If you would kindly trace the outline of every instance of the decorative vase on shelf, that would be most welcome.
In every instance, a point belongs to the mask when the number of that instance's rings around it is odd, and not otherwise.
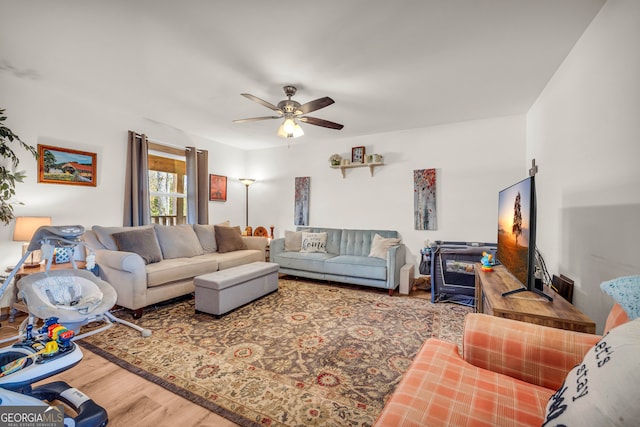
[[[342,160],[342,156],[341,156],[338,154],[334,154],[330,157],[329,161],[331,166],[338,166],[341,164]]]

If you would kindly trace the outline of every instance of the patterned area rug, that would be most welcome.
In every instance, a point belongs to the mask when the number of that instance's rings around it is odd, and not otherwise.
[[[278,291],[218,319],[210,315],[194,312],[194,299],[182,300],[148,312],[137,322],[126,315],[120,316],[152,330],[153,336],[145,339],[131,329],[120,325],[83,340],[81,344],[97,354],[241,425],[298,426],[368,426],[373,423],[423,342],[431,336],[460,343],[464,316],[471,308],[450,304],[431,304],[428,299],[400,296],[389,297],[387,291],[280,278]]]

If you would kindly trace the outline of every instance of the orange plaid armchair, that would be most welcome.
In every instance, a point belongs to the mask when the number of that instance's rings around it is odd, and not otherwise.
[[[480,314],[468,314],[465,320],[462,358],[455,344],[431,338],[425,342],[407,372],[386,404],[375,425],[392,427],[405,426],[539,426],[543,423],[548,400],[562,384],[568,373],[581,362],[585,355],[599,340],[600,336],[557,329]],[[630,320],[624,310],[617,303],[609,315],[604,332]]]

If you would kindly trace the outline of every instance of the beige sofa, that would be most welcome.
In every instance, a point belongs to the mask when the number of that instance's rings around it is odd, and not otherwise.
[[[111,284],[118,293],[117,304],[133,311],[134,317],[138,318],[142,315],[144,307],[194,292],[195,288],[193,281],[194,277],[240,265],[258,261],[264,261],[267,243],[267,238],[241,236],[239,227],[226,227],[215,225],[196,225],[162,226],[157,224],[137,227],[110,227],[94,226],[84,234],[83,239],[95,255],[101,278]]]

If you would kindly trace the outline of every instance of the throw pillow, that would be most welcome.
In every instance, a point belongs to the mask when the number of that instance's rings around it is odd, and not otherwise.
[[[212,253],[217,251],[217,246],[215,238],[215,232],[214,225],[208,225],[194,224],[193,226],[194,230],[205,253]]]
[[[166,226],[156,224],[154,228],[162,253],[163,259],[184,258],[188,258],[203,254],[204,252],[192,225],[186,225]]]
[[[625,311],[631,320],[640,317],[640,275],[636,276],[628,276],[606,281],[601,284],[601,290],[612,297]]]
[[[291,231],[285,230],[285,242],[284,251],[293,251],[298,252],[301,250],[302,238],[302,231]]]
[[[150,228],[154,225],[137,226],[131,227],[133,226],[116,226],[106,227],[95,225],[92,228],[99,242],[106,248],[114,251],[118,250],[114,240],[113,241],[112,234],[114,233],[137,229],[146,228]]]
[[[381,258],[385,260],[387,259],[387,254],[390,247],[396,246],[400,244],[401,240],[400,238],[384,238],[376,233],[373,239],[370,252],[368,256],[371,257]]]
[[[315,233],[309,232],[302,232],[301,241],[301,247],[300,252],[318,252],[325,253],[327,252],[326,248],[327,234],[326,232]]]
[[[111,235],[119,251],[133,252],[141,256],[146,264],[158,262],[162,260],[162,253],[153,228],[141,228],[139,229],[131,230],[115,233]]]
[[[612,329],[586,354],[582,362],[569,373],[564,383],[548,402],[544,426],[625,426],[636,425],[640,417],[640,405],[638,405],[638,386],[640,379],[640,318]]]
[[[214,225],[215,235],[218,251],[219,253],[223,253],[248,249],[243,239],[239,226],[231,227]]]

